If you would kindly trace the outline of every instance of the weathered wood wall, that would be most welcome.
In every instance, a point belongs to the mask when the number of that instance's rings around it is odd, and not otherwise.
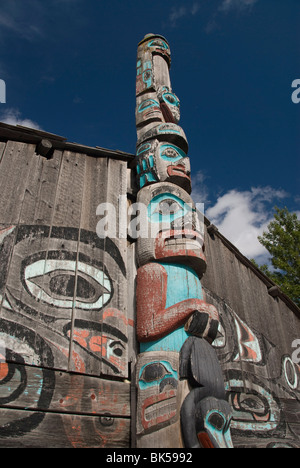
[[[260,278],[254,267],[220,234],[212,229],[210,234],[206,232],[205,241],[208,266],[203,282],[208,300],[216,306],[220,314],[221,322],[218,338],[214,343],[225,377],[228,399],[233,409],[233,418],[231,430],[235,447],[257,447],[261,448],[300,447],[300,367],[292,358],[295,350],[292,346],[294,341],[300,338],[299,309],[283,297],[272,297],[267,290],[272,286],[265,277]]]
[[[80,152],[54,149],[51,159],[37,154],[37,145],[20,141],[1,141],[0,146],[0,365],[0,447],[128,447],[130,443],[130,399],[129,364],[132,354],[133,317],[127,306],[127,238],[101,240],[96,233],[97,221],[96,210],[100,203],[110,203],[116,207],[116,221],[119,228],[118,200],[120,195],[127,196],[127,162],[104,157],[97,158]]]

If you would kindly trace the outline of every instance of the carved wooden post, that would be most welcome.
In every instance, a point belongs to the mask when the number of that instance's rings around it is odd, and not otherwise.
[[[137,56],[136,105],[137,149],[136,172],[139,191],[137,201],[144,206],[145,220],[144,231],[149,235],[138,238],[137,245],[137,333],[140,349],[137,365],[137,386],[138,392],[137,415],[137,447],[195,447],[200,448],[231,447],[230,426],[230,407],[226,401],[222,372],[214,350],[211,345],[217,334],[219,318],[216,308],[206,302],[200,281],[206,269],[206,261],[203,251],[203,225],[199,220],[196,208],[191,197],[190,161],[187,156],[188,144],[184,131],[178,124],[180,117],[180,101],[172,91],[169,73],[171,61],[169,44],[163,36],[149,34],[139,43]]]

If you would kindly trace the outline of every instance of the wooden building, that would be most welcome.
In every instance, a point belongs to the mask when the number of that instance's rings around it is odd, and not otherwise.
[[[136,199],[134,155],[71,143],[59,136],[23,127],[0,124],[0,447],[126,448],[136,446],[136,362],[137,356],[135,295],[137,267],[135,259],[136,241],[126,232],[131,220],[126,210]],[[300,447],[300,368],[294,357],[293,343],[300,338],[300,309],[286,296],[205,219],[205,243],[208,268],[202,282],[208,302],[218,309],[220,316],[218,335],[213,344],[223,371],[227,399],[232,409],[231,433],[234,447]],[[114,216],[116,231],[106,238],[99,237],[99,224],[110,206],[115,207]],[[163,440],[161,446],[170,447],[169,440]]]

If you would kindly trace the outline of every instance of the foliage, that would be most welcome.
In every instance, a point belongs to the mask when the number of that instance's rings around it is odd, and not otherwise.
[[[267,265],[259,266],[260,270],[264,273],[278,285],[284,293],[290,297],[300,307],[300,223],[295,213],[290,213],[287,208],[281,209],[275,206],[274,220],[269,223],[267,232],[263,232],[262,236],[258,237],[259,242],[268,250],[271,255],[271,263],[274,271],[270,271]],[[256,262],[252,262],[257,266]]]

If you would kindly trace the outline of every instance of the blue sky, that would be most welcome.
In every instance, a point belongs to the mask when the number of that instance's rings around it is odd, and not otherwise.
[[[300,172],[299,141],[300,105],[292,102],[292,81],[300,79],[299,34],[300,0],[171,0],[146,2],[134,0],[0,0],[0,78],[6,81],[6,104],[0,104],[0,121],[37,127],[66,137],[70,141],[134,153],[136,140],[135,119],[135,67],[137,44],[148,33],[163,34],[170,43],[172,55],[171,78],[173,90],[181,101],[181,124],[187,136],[193,176],[193,196],[195,201],[204,202],[207,215],[232,242],[246,255],[263,262],[267,255],[256,239],[272,218],[274,204],[300,213],[299,176]]]

